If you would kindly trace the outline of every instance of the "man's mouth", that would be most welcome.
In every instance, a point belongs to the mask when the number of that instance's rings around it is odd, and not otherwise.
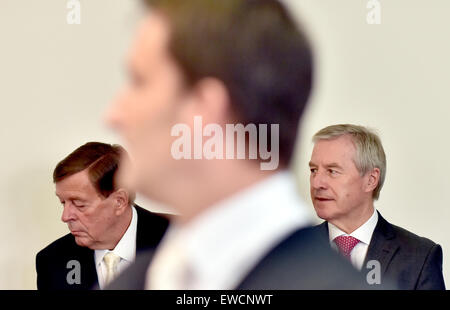
[[[315,200],[317,200],[322,202],[331,201],[335,199],[324,197],[315,197]]]
[[[71,234],[75,236],[75,235],[79,235],[83,233],[82,231],[72,230],[71,229]]]

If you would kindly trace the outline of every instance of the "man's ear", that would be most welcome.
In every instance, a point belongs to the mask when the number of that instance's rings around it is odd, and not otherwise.
[[[230,99],[228,91],[224,83],[220,80],[216,78],[204,78],[198,81],[194,87],[194,92],[196,100],[195,114],[203,117],[204,123],[222,123],[229,119],[230,107]]]
[[[118,189],[112,194],[110,194],[114,196],[111,197],[113,200],[116,215],[120,215],[124,213],[127,209],[129,205],[129,195],[127,191],[123,189]]]
[[[368,177],[366,185],[366,192],[370,192],[374,191],[377,186],[378,186],[380,177],[380,170],[379,168],[375,168],[368,172]]]

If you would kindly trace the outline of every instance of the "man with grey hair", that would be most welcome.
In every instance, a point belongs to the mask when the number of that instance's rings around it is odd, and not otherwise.
[[[428,239],[416,235],[406,230],[387,222],[374,207],[374,201],[378,199],[386,175],[386,157],[379,137],[373,131],[361,126],[345,124],[326,127],[315,134],[313,138],[314,146],[310,163],[310,194],[317,215],[326,221],[316,227],[322,234],[328,237],[331,247],[338,251],[352,263],[359,270],[367,268],[369,272],[374,271],[380,274],[373,276],[376,281],[391,280],[399,289],[445,289],[442,271],[442,251],[441,246]]]

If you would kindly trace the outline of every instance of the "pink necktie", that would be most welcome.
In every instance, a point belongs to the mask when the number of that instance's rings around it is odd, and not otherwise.
[[[361,241],[351,236],[339,236],[334,239],[334,241],[338,247],[340,253],[346,258],[350,260],[350,254],[353,249],[353,248]]]

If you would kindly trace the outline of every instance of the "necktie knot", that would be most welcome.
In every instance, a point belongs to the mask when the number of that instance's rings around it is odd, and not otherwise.
[[[345,257],[348,259],[350,258],[350,254],[354,247],[361,241],[356,238],[351,236],[339,236],[334,239],[334,241],[338,248],[340,253]]]
[[[109,284],[115,277],[117,270],[117,266],[120,261],[120,257],[114,253],[113,252],[109,252],[104,256],[103,260],[104,260],[107,271],[106,280],[106,284]]]

